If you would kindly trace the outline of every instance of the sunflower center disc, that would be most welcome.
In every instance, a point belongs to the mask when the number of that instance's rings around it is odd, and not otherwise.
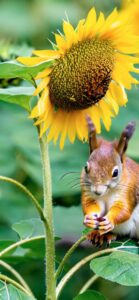
[[[52,104],[67,111],[82,109],[88,108],[101,100],[105,95],[108,89],[111,79],[111,75],[114,65],[114,50],[111,45],[109,41],[94,39],[90,40],[79,42],[71,47],[64,56],[59,59],[54,66],[50,76],[50,81],[49,85],[50,93],[50,99]]]

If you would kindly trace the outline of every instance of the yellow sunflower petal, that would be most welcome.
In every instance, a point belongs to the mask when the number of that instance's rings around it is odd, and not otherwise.
[[[43,98],[42,95],[38,102],[38,106],[39,114],[40,116],[44,114],[48,100],[49,100],[49,96],[50,95],[47,94],[43,95]]]
[[[61,113],[61,109],[58,109],[56,112],[50,100],[48,97],[48,103],[46,107],[46,111],[43,118],[44,124],[45,122],[44,126],[46,129],[46,131],[49,127],[48,140],[48,142],[53,139],[54,139],[56,133],[57,136],[57,134],[59,135],[61,130],[63,129],[63,123],[60,122],[61,118],[63,118],[63,114]],[[56,129],[54,133],[54,128]],[[64,113],[65,115],[65,112]]]
[[[19,57],[18,56],[17,61],[25,65],[30,66],[34,66],[41,63],[45,61],[45,59],[44,58],[32,57]]]
[[[69,123],[69,115],[67,112],[66,116],[64,113],[64,119],[62,115],[62,120],[61,121],[63,125],[64,123],[63,129],[61,133],[60,144],[60,149],[62,150],[64,146],[65,140],[67,135]]]
[[[111,26],[113,27],[116,26],[117,21],[118,17],[118,13],[116,7],[112,12],[106,19],[102,29],[101,30],[100,36],[104,38],[106,38],[107,34],[109,34],[109,33],[111,30],[112,29]]]
[[[101,131],[101,126],[100,122],[101,116],[101,112],[98,106],[98,104],[95,105],[90,108],[89,108],[86,110],[86,114],[89,115],[95,125],[97,133],[100,133]]]
[[[117,50],[122,52],[126,54],[135,54],[139,52],[138,43],[139,45],[139,38],[134,38],[133,35],[128,35],[126,40],[121,40],[121,37],[120,40],[121,41],[115,40],[115,43]]]
[[[38,74],[35,78],[36,80],[41,79],[47,76],[51,73],[52,69],[53,68],[48,68]]]
[[[54,145],[56,145],[58,139],[60,134],[60,131],[56,129],[58,128],[55,126],[54,128],[54,125],[52,129],[51,127],[51,133],[52,133],[51,138],[49,134],[49,137],[48,142],[52,140],[53,140]]]
[[[39,115],[38,105],[36,105],[32,110],[30,115],[29,118],[37,118]]]
[[[63,112],[60,110],[56,112],[55,113],[54,115],[53,113],[53,120],[49,131],[48,138],[48,142],[52,140],[54,141],[54,143],[55,145],[61,132],[63,128],[63,124],[65,124],[58,121],[62,119],[60,118],[63,118],[63,120],[64,123],[64,119],[65,113],[64,111],[64,115],[63,117]]]
[[[76,115],[75,122],[76,130],[78,138],[82,141],[87,141],[88,137],[88,131],[87,129],[85,115],[86,117],[84,110],[83,112],[81,111],[77,114]]]
[[[56,59],[60,57],[59,51],[53,50],[34,50],[33,53],[34,54],[40,57],[46,59],[44,60],[51,59]]]
[[[71,143],[74,143],[76,135],[75,121],[76,115],[75,113],[71,114],[73,113],[70,113],[70,126],[68,128],[68,136]]]
[[[46,108],[44,113],[41,117],[40,115],[40,120],[44,123],[45,123],[46,128],[47,130],[53,121],[55,117],[55,112],[53,107],[50,101],[49,97],[48,96]]]
[[[126,69],[123,64],[122,66],[118,61],[116,64],[116,68],[115,66],[112,77],[114,80],[115,81],[121,84],[127,89],[131,89],[131,85],[133,84],[137,84],[139,83],[138,80],[131,76],[127,69]],[[124,77],[123,75],[124,73]]]
[[[106,103],[104,99],[102,99],[99,103],[98,105],[101,111],[101,116],[105,127],[108,132],[110,130],[111,122],[111,117],[114,116],[113,112],[111,111],[110,106]]]
[[[42,137],[45,132],[46,132],[47,128],[45,125],[48,123],[44,122],[46,123],[42,122],[40,125],[40,139]]]
[[[38,101],[37,105],[34,107],[30,115],[30,118],[35,118],[39,116],[40,119],[35,123],[36,125],[40,124],[41,120],[42,122],[42,117],[45,112],[46,112],[46,108],[48,104],[49,97],[48,93],[48,89],[45,89],[42,94]]]
[[[45,87],[45,90],[50,80],[50,77],[47,77],[43,79],[38,85],[33,95],[35,96],[39,94]]]
[[[116,58],[116,62],[117,60],[121,65],[125,67],[127,71],[131,71],[137,73],[139,73],[139,69],[135,67],[134,68],[134,64],[135,64],[139,63],[139,58],[137,57],[130,56],[128,55],[124,55],[120,53],[116,53],[115,58]]]
[[[114,8],[112,12],[110,14],[106,19],[105,26],[106,27],[110,26],[112,23],[112,27],[114,23],[114,25],[116,24],[113,22],[117,22],[118,14],[117,8]]]
[[[60,54],[62,51],[62,53],[65,52],[66,48],[66,42],[63,36],[59,35],[60,34],[55,34],[55,38],[57,45],[59,49]]]
[[[43,135],[51,125],[53,121],[53,113],[52,109],[48,109],[47,107],[47,111],[45,117],[44,115],[44,119],[40,124],[40,137],[44,136]]]
[[[115,113],[117,115],[119,111],[119,106],[117,102],[117,98],[116,100],[114,96],[113,98],[110,92],[110,91],[111,90],[107,91],[105,98],[109,105],[111,106]]]
[[[100,11],[99,17],[96,24],[95,32],[99,32],[103,26],[105,21],[104,14],[101,12]]]
[[[82,41],[83,39],[84,27],[85,19],[81,19],[83,20],[80,20],[77,26],[77,31],[76,29],[77,35],[77,37],[78,41]]]
[[[84,26],[84,38],[89,38],[87,37],[91,38],[94,34],[94,30],[96,23],[96,11],[94,7],[89,11],[89,12],[86,19]]]
[[[116,84],[118,83],[112,82],[111,81],[110,88],[110,92],[113,98],[117,101],[118,105],[122,106],[126,104],[127,102],[127,96],[123,86],[121,85]]]
[[[67,45],[67,49],[69,49],[73,44],[77,43],[77,35],[72,25],[68,22],[64,21],[63,24],[63,30],[65,34]]]

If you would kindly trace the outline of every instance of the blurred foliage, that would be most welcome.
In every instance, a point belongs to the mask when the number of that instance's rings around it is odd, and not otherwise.
[[[67,18],[67,14],[72,23],[76,25],[79,19],[84,17],[92,6],[95,5],[97,11],[101,10],[108,14],[115,6],[120,7],[120,0],[109,1],[111,0],[92,0],[88,1],[84,0],[46,0],[1,0],[0,5],[0,27],[3,28],[1,34],[1,38],[19,43],[27,42],[32,46],[36,48],[41,48],[45,47],[48,43],[48,39],[54,40],[52,32],[61,29],[61,20]]]
[[[91,299],[96,300],[106,300],[106,298],[101,294],[97,292],[92,290],[89,290],[85,292],[80,295],[79,295],[72,300],[93,300]]]
[[[54,43],[54,36],[52,32],[56,32],[57,29],[62,30],[62,19],[69,18],[73,25],[76,25],[79,19],[84,17],[90,8],[95,5],[97,11],[102,10],[107,16],[115,5],[120,8],[121,0],[116,0],[112,1],[108,0],[65,0],[0,0],[0,28],[2,28],[0,35],[0,62],[6,62],[9,73],[8,79],[3,79],[4,75],[0,74],[0,99],[7,102],[8,92],[12,88],[14,93],[16,87],[20,84],[22,93],[17,95],[17,100],[23,96],[23,92],[31,89],[31,87],[19,78],[11,78],[11,73],[9,68],[8,61],[14,59],[19,55],[23,56],[30,55],[33,48],[39,49],[46,48],[51,48],[50,40]],[[15,105],[0,102],[0,175],[8,176],[17,179],[24,184],[35,194],[41,203],[42,201],[42,182],[41,165],[37,132],[26,112]],[[78,204],[80,203],[80,189],[79,185],[80,177],[80,173],[88,157],[88,145],[77,141],[72,145],[67,141],[64,150],[60,151],[58,146],[50,145],[50,152],[52,168],[55,227],[56,235],[62,237],[64,241],[59,241],[58,246],[59,252],[57,262],[64,255],[65,249],[74,240],[81,235],[83,218],[81,208]],[[37,213],[29,199],[16,188],[7,183],[0,182],[0,249],[4,248],[20,238],[26,237],[26,229],[27,227],[27,236],[35,232],[33,219],[41,236],[41,227],[36,221]],[[36,297],[40,300],[43,300],[44,286],[44,279],[42,273],[44,244],[43,237],[38,241],[33,241],[17,249],[10,256],[5,254],[5,260],[13,264],[27,280],[35,292]],[[137,129],[128,149],[128,154],[139,162],[139,154],[138,149],[139,145],[138,102],[138,90],[135,86],[132,91],[128,92],[129,102],[126,108],[122,108],[117,118],[113,120],[111,130],[108,134],[104,130],[102,134],[109,139],[116,139],[120,134],[122,129],[130,120],[137,120]],[[113,290],[113,300],[137,300],[139,289],[128,287],[125,288],[115,283],[105,283],[104,279],[99,279],[93,286],[110,299],[111,289]],[[71,300],[79,290],[81,286],[91,275],[91,272],[86,265],[69,283],[60,298],[60,300]],[[77,251],[70,260],[66,267],[67,269],[86,254],[95,250],[91,247],[87,247],[83,246]],[[28,102],[29,104],[31,90],[26,102],[29,110]],[[9,291],[16,293],[12,286],[9,286]],[[30,258],[32,258],[32,264],[28,263]],[[40,283],[38,288],[38,277],[39,275]],[[27,73],[25,70],[25,79],[27,79]],[[30,234],[28,231],[30,227]],[[75,287],[73,290],[73,283]]]

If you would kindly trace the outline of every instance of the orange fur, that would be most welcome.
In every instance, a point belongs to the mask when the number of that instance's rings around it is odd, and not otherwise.
[[[96,201],[90,198],[90,197],[88,198],[83,192],[82,197],[82,206],[84,214],[87,215],[85,214],[98,213],[100,216],[101,212],[101,208],[99,204],[95,202]]]

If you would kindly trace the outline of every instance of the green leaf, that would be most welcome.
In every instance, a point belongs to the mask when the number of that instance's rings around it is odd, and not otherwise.
[[[16,231],[19,236],[21,240],[24,239],[31,238],[35,237],[36,239],[35,240],[31,240],[28,242],[21,245],[20,247],[16,248],[12,254],[12,257],[16,257],[16,258],[18,262],[18,257],[23,256],[27,258],[39,259],[43,259],[43,258],[45,254],[45,241],[43,237],[44,235],[44,229],[43,222],[38,218],[31,218],[33,219],[25,220],[21,221],[14,224],[13,223],[12,229]],[[60,238],[56,236],[55,239],[55,241],[59,240]],[[25,250],[26,248],[26,252]]]
[[[72,300],[106,300],[105,296],[104,296],[100,293],[93,290],[89,290],[79,295]]]
[[[139,256],[135,254],[128,253],[128,252],[117,251],[107,256],[97,258],[91,261],[90,266],[93,272],[94,272],[98,275],[108,280],[118,283],[122,285],[131,286],[135,286],[139,285]]]
[[[43,239],[37,239],[33,241],[29,241],[28,243],[23,244],[20,248],[20,249],[25,250],[26,250],[28,251],[24,253],[24,259],[22,256],[23,260],[29,258],[29,259],[33,259],[35,260],[39,259],[43,260],[45,255],[45,240]],[[14,253],[14,257],[16,255],[15,251]],[[18,258],[17,259],[18,261]]]
[[[136,254],[139,254],[139,246],[136,240],[129,239],[125,238],[119,238],[119,239],[111,243],[110,248],[114,248],[119,247],[120,250],[125,251]]]
[[[0,240],[0,251],[1,251],[8,247],[16,241],[12,240]]]
[[[0,63],[0,78],[16,78],[16,77],[27,80],[32,83],[34,83],[32,79],[34,77],[41,71],[46,68],[50,66],[52,63],[51,61],[42,63],[32,67],[29,67],[25,66],[13,61],[9,62]]]
[[[32,218],[34,219],[25,220],[18,222],[14,224],[13,223],[12,229],[16,231],[21,239],[29,238],[37,236],[41,236],[44,235],[44,229],[43,222],[38,218]]]
[[[29,296],[23,292],[21,290],[16,288],[16,287],[11,284],[6,284],[5,282],[1,281],[0,282],[0,299],[3,300],[9,300],[7,299],[12,300],[35,300],[35,298],[31,296]]]
[[[0,92],[0,100],[10,103],[16,104],[24,108],[28,111],[30,111],[30,107],[29,103],[32,96],[33,97],[34,88],[30,87],[13,87],[9,88],[3,89],[1,87]]]

